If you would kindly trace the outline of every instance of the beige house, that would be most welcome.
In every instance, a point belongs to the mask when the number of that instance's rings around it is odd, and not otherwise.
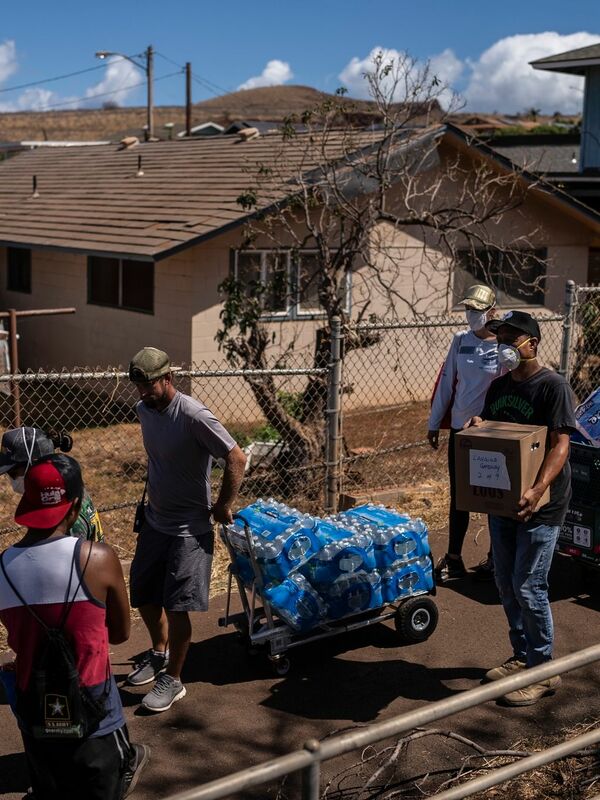
[[[268,160],[282,139],[276,134],[245,141],[229,136],[140,144],[128,150],[115,145],[30,151],[0,163],[0,301],[3,308],[29,309],[75,306],[73,316],[32,319],[21,325],[20,368],[125,365],[134,351],[147,344],[163,346],[177,363],[223,361],[215,340],[222,300],[217,287],[233,268],[242,274],[267,274],[273,254],[268,242],[256,242],[253,252],[241,251],[243,226],[249,215],[236,201],[248,186],[249,172]],[[518,302],[557,311],[562,307],[565,279],[586,283],[591,253],[600,246],[600,214],[551,184],[542,183],[530,190],[522,207],[505,215],[495,229],[498,243],[515,241],[527,234],[531,247],[546,254],[545,291],[523,298],[505,285],[504,306]],[[415,268],[427,244],[419,234],[381,224],[373,238],[386,241],[386,253],[396,252],[404,266],[398,277],[408,298],[419,295],[419,284],[446,286],[448,267],[441,252],[426,271]],[[435,126],[439,160],[422,179],[434,179],[446,160],[460,159],[464,164],[485,162],[502,175],[513,168],[508,159],[451,126]],[[285,340],[292,331],[309,347],[322,318],[316,300],[308,295],[273,303],[268,318],[276,339]],[[431,316],[445,312],[453,297],[440,290],[433,302],[424,290],[418,310]],[[460,282],[476,281],[467,261],[454,277],[455,291],[460,292]],[[354,296],[363,291],[359,274],[347,286],[347,303],[352,314]],[[524,172],[521,181],[531,183],[536,179]],[[310,269],[311,252],[301,255]],[[396,313],[402,317],[405,311],[400,300]]]

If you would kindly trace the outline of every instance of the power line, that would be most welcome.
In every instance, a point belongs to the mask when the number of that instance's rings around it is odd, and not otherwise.
[[[0,93],[9,92],[44,84],[76,76],[98,70],[106,68],[110,62],[105,62],[96,66],[53,77],[9,87],[1,88]],[[122,61],[125,58],[119,55],[119,57]]]
[[[231,91],[207,79],[192,72],[192,79],[216,96],[233,93]],[[183,66],[162,53],[155,51],[157,55],[170,63],[183,69]]]
[[[117,89],[106,92],[96,94],[51,104],[45,104],[41,110],[45,110],[73,104],[76,103],[89,101],[97,98],[109,96],[116,94],[120,92],[146,85],[146,80],[138,83],[126,86],[122,86]],[[156,82],[167,79],[182,73],[178,71],[154,78],[155,83]]]

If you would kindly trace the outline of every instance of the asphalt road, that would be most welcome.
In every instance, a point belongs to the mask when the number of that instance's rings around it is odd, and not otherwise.
[[[265,659],[249,656],[233,629],[219,629],[217,621],[226,608],[224,595],[213,599],[210,613],[195,616],[193,642],[183,679],[189,693],[167,713],[146,717],[138,705],[145,688],[122,690],[132,740],[149,743],[153,756],[133,796],[139,800],[154,800],[285,753],[302,745],[307,739],[382,720],[479,685],[485,670],[510,656],[505,619],[493,584],[479,584],[467,579],[439,588],[436,601],[440,616],[437,630],[426,643],[399,647],[393,623],[387,622],[295,650],[292,670],[284,677],[276,677]],[[436,727],[457,732],[489,748],[510,748],[519,740],[552,734],[600,714],[600,669],[595,665],[566,675],[560,692],[529,708],[511,709],[492,702],[439,722]],[[551,576],[551,595],[556,631],[556,657],[598,642],[600,604],[582,591],[578,571],[570,560],[556,557]],[[9,707],[0,705],[0,798],[20,799],[28,785],[18,732]],[[412,774],[454,763],[468,751],[447,740],[427,738],[412,746],[402,768]],[[125,677],[134,656],[148,646],[142,624],[136,624],[129,642],[114,649],[113,668],[119,680]],[[327,781],[349,767],[343,787],[359,782],[369,767],[352,767],[361,754],[328,764],[324,772]],[[485,545],[475,546],[471,539],[466,548],[466,564],[474,565],[482,556]],[[444,552],[444,535],[431,534],[434,553]],[[253,797],[275,797],[274,786],[256,792]]]

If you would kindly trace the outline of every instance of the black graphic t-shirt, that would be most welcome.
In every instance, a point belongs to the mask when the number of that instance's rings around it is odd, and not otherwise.
[[[484,420],[511,422],[523,424],[548,426],[548,433],[546,448],[550,447],[550,432],[564,428],[567,432],[575,428],[573,397],[570,387],[564,377],[547,368],[543,368],[524,381],[515,381],[510,373],[493,381],[487,393],[483,411],[481,415]],[[561,471],[550,486],[550,501],[531,517],[530,523],[556,526],[563,524],[571,495],[571,473],[568,459]]]

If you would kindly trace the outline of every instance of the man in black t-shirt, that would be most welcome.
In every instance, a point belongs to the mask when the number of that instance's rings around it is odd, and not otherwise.
[[[514,655],[503,664],[486,672],[486,680],[497,680],[520,670],[536,666],[551,659],[553,646],[553,624],[548,595],[548,575],[558,535],[565,518],[571,493],[570,468],[568,460],[570,433],[575,427],[571,389],[563,377],[539,364],[536,356],[541,337],[538,322],[527,313],[513,310],[499,319],[488,322],[486,327],[497,335],[500,361],[511,371],[493,381],[487,393],[482,416],[473,418],[470,423],[476,425],[485,420],[547,426],[548,434],[545,457],[534,485],[525,491],[519,503],[518,520],[490,515],[489,520],[495,570],[495,578],[509,626],[509,635]],[[505,695],[503,701],[512,706],[531,705],[547,694],[552,694],[560,684],[560,677],[556,676]],[[537,511],[537,505],[549,485],[550,501]]]

